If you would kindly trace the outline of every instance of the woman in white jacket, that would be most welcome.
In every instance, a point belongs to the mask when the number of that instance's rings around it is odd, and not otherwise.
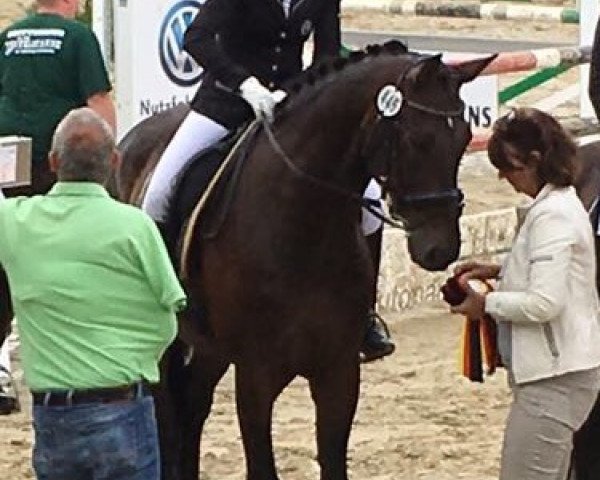
[[[489,158],[498,171],[515,189],[533,199],[514,241],[511,251],[502,266],[466,262],[456,268],[460,283],[467,292],[466,300],[451,310],[477,319],[487,312],[498,322],[498,345],[503,363],[507,367],[513,398],[504,435],[500,474],[500,480],[565,480],[568,471],[573,434],[584,422],[592,407],[600,389],[600,330],[595,282],[594,239],[588,216],[572,185],[575,173],[576,146],[555,119],[538,110],[523,107],[497,120],[488,147]],[[486,295],[476,292],[466,283],[472,278],[498,280],[497,290]]]

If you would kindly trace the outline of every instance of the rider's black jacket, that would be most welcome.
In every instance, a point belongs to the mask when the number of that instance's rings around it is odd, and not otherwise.
[[[340,0],[292,0],[289,15],[286,19],[282,5],[278,0],[207,0],[201,6],[197,15],[185,34],[184,47],[204,70],[203,81],[192,103],[193,109],[230,128],[237,126],[242,121],[252,116],[250,108],[237,94],[238,87],[248,76],[255,76],[269,89],[276,89],[284,82],[302,71],[302,52],[304,44],[312,33],[314,41],[313,63],[327,56],[338,56],[341,45],[340,32]]]

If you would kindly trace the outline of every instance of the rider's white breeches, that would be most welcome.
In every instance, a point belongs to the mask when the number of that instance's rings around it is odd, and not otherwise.
[[[373,234],[382,226],[382,221],[364,208],[362,210],[362,223],[361,223],[363,234],[366,236]],[[363,198],[376,200],[380,200],[380,206],[376,209],[381,213],[383,213],[381,206],[381,202],[382,190],[380,185],[373,179],[371,179],[363,194]]]
[[[178,175],[196,153],[215,144],[227,135],[228,131],[225,127],[205,116],[192,110],[187,115],[159,160],[151,179],[142,203],[142,209],[150,215],[155,221],[164,222],[166,218],[169,201]],[[362,221],[362,228],[365,235],[370,235],[382,226],[382,221],[363,208]],[[372,199],[381,199],[381,187],[372,179],[366,188],[363,196]]]
[[[149,184],[141,208],[150,215],[155,221],[164,222],[166,218],[169,201],[178,175],[197,152],[215,144],[227,135],[228,131],[226,128],[207,117],[192,110],[188,114],[164,151],[156,167]]]

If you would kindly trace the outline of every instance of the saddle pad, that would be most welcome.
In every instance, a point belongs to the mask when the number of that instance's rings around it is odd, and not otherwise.
[[[199,222],[200,217],[209,199],[227,168],[236,156],[241,146],[255,131],[255,127],[260,123],[255,119],[246,129],[236,142],[225,159],[221,164],[216,172],[194,208],[185,226],[180,257],[179,273],[182,280],[186,280],[188,277],[187,263],[190,247],[194,232]]]

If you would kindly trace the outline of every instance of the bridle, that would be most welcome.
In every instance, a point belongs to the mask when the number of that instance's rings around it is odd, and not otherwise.
[[[298,177],[320,188],[359,204],[373,215],[385,223],[396,228],[407,228],[407,220],[400,218],[406,225],[399,223],[379,210],[380,200],[369,199],[337,185],[314,176],[300,169],[290,158],[276,138],[269,121],[262,118],[262,126],[273,149],[290,171]],[[396,125],[400,123],[402,111],[407,107],[412,108],[427,114],[446,118],[450,127],[454,118],[463,118],[464,106],[454,110],[443,110],[432,107],[401,97],[402,105],[394,115],[388,116],[377,110],[377,105],[367,111],[359,129],[359,138],[366,134],[365,130],[369,129],[370,133],[364,137],[368,140],[378,125],[384,122],[392,122]],[[422,206],[450,205],[455,207],[458,211],[462,211],[464,196],[461,190],[457,188],[450,188],[435,192],[406,194],[394,199],[395,206],[410,208]],[[401,73],[393,87],[402,96],[399,88],[410,67]],[[376,179],[385,190],[388,178],[380,177]]]
[[[449,127],[453,128],[455,118],[463,118],[464,112],[464,105],[456,109],[446,110],[429,106],[403,96],[400,87],[413,65],[404,70],[398,77],[395,84],[386,86],[381,89],[374,109],[370,109],[361,123],[361,130],[369,128],[370,132],[365,142],[368,146],[369,139],[380,125],[392,124],[394,129],[398,129],[402,121],[402,114],[405,108],[408,107],[432,116],[446,118]],[[414,208],[422,206],[453,205],[461,212],[464,196],[461,190],[457,188],[449,188],[440,191],[423,193],[404,194],[395,198],[394,202],[397,207]],[[379,98],[385,89],[393,89],[392,96],[388,95],[388,103],[396,101],[401,107],[387,111],[379,105]],[[387,177],[381,177],[377,179],[385,191],[387,182]],[[364,156],[370,152],[363,152]],[[392,152],[391,157],[397,152]]]

